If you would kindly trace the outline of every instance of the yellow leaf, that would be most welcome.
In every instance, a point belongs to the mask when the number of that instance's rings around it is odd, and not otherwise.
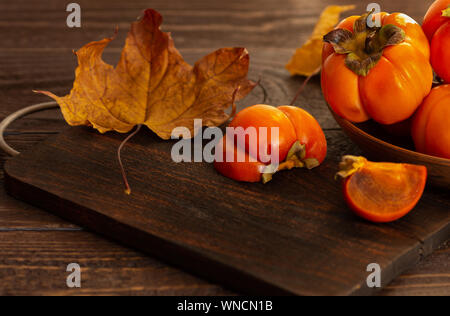
[[[310,38],[301,48],[297,49],[294,55],[286,66],[286,69],[293,75],[311,76],[320,70],[322,59],[323,36],[331,32],[338,23],[339,22],[341,13],[352,10],[356,7],[350,4],[349,6],[329,6],[323,11],[317,24]]]
[[[193,67],[186,63],[175,47],[170,34],[161,31],[162,17],[156,10],[147,9],[142,19],[132,24],[118,66],[114,67],[102,61],[102,53],[113,37],[87,44],[77,52],[78,64],[73,88],[68,96],[59,97],[49,92],[41,92],[51,97],[57,101],[67,122],[72,126],[83,125],[93,126],[102,133],[109,131],[128,132],[136,125],[145,125],[163,139],[170,139],[172,130],[178,127],[188,127],[194,136],[194,119],[203,119],[203,126],[217,126],[223,124],[230,117],[224,112],[233,105],[233,95],[236,94],[236,100],[241,99],[251,91],[256,84],[247,79],[249,64],[249,55],[245,48],[224,48],[210,54],[198,61]]]

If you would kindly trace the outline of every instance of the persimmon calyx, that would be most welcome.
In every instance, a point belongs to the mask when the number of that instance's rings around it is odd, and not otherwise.
[[[368,163],[367,159],[363,157],[360,157],[348,155],[343,157],[341,162],[339,166],[340,170],[336,175],[336,178],[340,178],[345,179],[357,172]]]
[[[447,9],[443,10],[443,12],[442,16],[445,17],[450,17],[450,4],[449,7]]]
[[[314,158],[306,158],[306,147],[298,141],[294,143],[294,144],[289,151],[286,160],[282,163],[277,166],[272,164],[267,166],[263,169],[262,182],[265,184],[271,181],[275,173],[285,170],[290,170],[296,168],[306,168],[310,170],[320,165],[319,161]]]
[[[336,29],[324,36],[324,41],[331,44],[337,54],[347,55],[346,61],[346,66],[355,73],[360,76],[367,76],[371,70],[375,67],[383,55],[383,52],[386,47],[400,44],[406,39],[406,33],[400,27],[390,24],[379,27],[369,27],[366,20],[372,15],[374,11],[365,14],[355,21],[354,28],[354,32],[344,29]]]

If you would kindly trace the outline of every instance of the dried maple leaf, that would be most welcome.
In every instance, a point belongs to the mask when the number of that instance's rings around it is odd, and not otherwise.
[[[351,5],[349,6],[329,6],[323,11],[319,20],[310,38],[301,48],[297,49],[294,55],[286,66],[286,69],[293,75],[311,76],[320,71],[322,60],[321,61],[323,42],[323,37],[331,31],[332,31],[339,21],[341,13],[354,9],[356,7]]]
[[[175,47],[170,34],[161,31],[162,17],[156,10],[148,9],[139,21],[132,23],[119,63],[115,68],[102,60],[102,54],[105,48],[115,38],[108,38],[87,44],[76,53],[79,62],[72,91],[66,97],[59,97],[49,92],[37,91],[51,97],[57,101],[67,122],[72,126],[83,125],[93,126],[102,133],[109,131],[128,132],[136,125],[146,125],[163,139],[169,139],[173,129],[180,126],[189,128],[194,135],[194,118],[202,119],[204,126],[219,126],[230,118],[224,111],[233,104],[233,91],[239,90],[235,97],[239,100],[249,93],[256,84],[247,79],[249,64],[249,53],[243,48],[223,48],[201,59],[193,67],[186,63]]]
[[[67,122],[72,126],[85,125],[92,126],[101,132],[114,131],[125,133],[137,126],[137,129],[123,141],[118,150],[118,158],[127,194],[132,194],[121,159],[121,151],[125,143],[139,131],[143,125],[147,126],[163,139],[171,138],[172,131],[178,127],[190,128],[191,136],[195,136],[194,119],[202,119],[204,126],[219,126],[231,117],[224,112],[231,106],[235,110],[234,101],[242,98],[254,88],[255,84],[247,79],[249,64],[249,55],[245,48],[223,48],[203,58],[192,67],[185,62],[175,47],[170,34],[161,31],[162,17],[156,10],[148,9],[139,21],[132,23],[119,63],[115,68],[102,60],[103,51],[114,38],[107,38],[100,41],[89,43],[76,52],[79,64],[75,73],[75,80],[70,94],[64,97],[58,97],[50,92],[38,91],[51,97],[58,103]]]

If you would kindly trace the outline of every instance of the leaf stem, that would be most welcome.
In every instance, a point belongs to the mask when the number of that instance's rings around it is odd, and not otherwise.
[[[294,106],[296,102],[301,95],[304,90],[311,79],[320,72],[321,69],[319,68],[317,71],[310,75],[306,78],[301,86],[297,92],[297,93],[294,98],[291,102],[290,105]]]
[[[123,180],[125,187],[125,194],[129,195],[131,194],[131,190],[127,177],[123,164],[121,156],[121,153],[124,146],[141,130],[142,126],[143,125],[138,125],[135,130],[135,131],[130,134],[120,145],[117,152],[117,156],[123,179]]]

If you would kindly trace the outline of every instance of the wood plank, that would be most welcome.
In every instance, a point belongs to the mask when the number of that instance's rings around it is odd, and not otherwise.
[[[203,295],[229,295],[231,292],[186,274],[132,250],[123,247],[87,232],[31,232],[15,231],[5,232],[0,231],[0,285],[0,295],[153,295]],[[81,266],[82,289],[69,289],[66,285],[66,279],[68,275],[66,268],[69,263],[77,263]]]
[[[214,48],[233,46],[257,47],[262,49],[271,47],[280,48],[294,48],[306,40],[312,31],[318,15],[326,5],[336,4],[336,0],[306,1],[288,1],[255,0],[243,2],[238,0],[220,1],[190,1],[187,9],[184,1],[169,1],[161,0],[155,1],[135,0],[124,3],[119,0],[105,2],[99,1],[79,0],[82,10],[82,29],[70,29],[65,24],[67,16],[65,4],[57,0],[35,1],[23,1],[5,4],[0,7],[0,31],[5,30],[17,36],[6,36],[1,43],[3,48],[78,48],[88,42],[112,35],[115,25],[119,26],[120,33],[115,47],[120,47],[130,22],[136,19],[140,12],[150,5],[161,12],[166,20],[163,29],[174,32],[176,45],[182,48]],[[416,0],[412,1],[396,0],[384,0],[379,2],[384,10],[388,12],[405,11],[420,22],[432,0]],[[368,3],[364,1],[347,1],[339,1],[339,4],[357,4],[357,10],[350,12],[355,14],[364,12]],[[26,39],[20,41],[16,38]]]

